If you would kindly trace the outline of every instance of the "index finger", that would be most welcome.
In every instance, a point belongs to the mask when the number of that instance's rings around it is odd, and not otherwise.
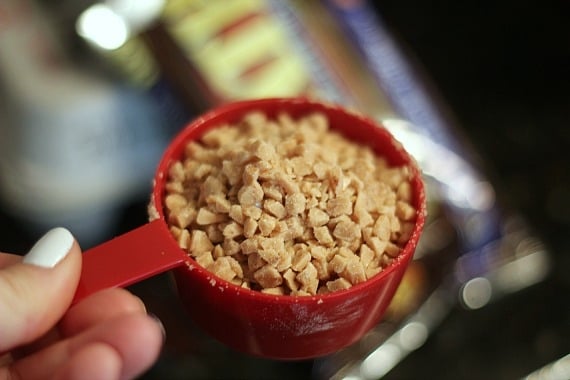
[[[146,314],[146,309],[142,300],[126,290],[121,288],[113,288],[100,291],[90,296],[76,305],[72,306],[63,317],[58,326],[61,333],[64,337],[69,337],[100,323],[124,314],[137,313]]]

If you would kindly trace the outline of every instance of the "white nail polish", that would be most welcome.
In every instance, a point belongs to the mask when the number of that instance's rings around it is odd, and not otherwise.
[[[23,262],[25,263],[47,268],[53,268],[68,254],[74,241],[73,235],[66,229],[61,227],[57,227],[47,232],[43,237],[39,239],[31,249],[24,257]]]

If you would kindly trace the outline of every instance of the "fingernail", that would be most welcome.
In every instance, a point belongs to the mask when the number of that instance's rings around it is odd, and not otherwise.
[[[152,313],[147,313],[147,315],[151,318],[159,325],[162,334],[163,344],[166,340],[166,331],[164,326],[160,319],[154,314]]]
[[[47,232],[44,236],[39,239],[31,249],[24,257],[23,262],[45,268],[53,268],[68,254],[74,241],[73,235],[66,229],[62,227],[57,227]]]

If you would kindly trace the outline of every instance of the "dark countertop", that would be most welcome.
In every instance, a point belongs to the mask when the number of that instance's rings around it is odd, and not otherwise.
[[[548,246],[554,262],[553,271],[545,281],[478,310],[455,309],[425,344],[387,375],[386,379],[436,378],[441,379],[518,379],[543,365],[570,353],[570,278],[567,273],[570,268],[570,169],[567,150],[570,146],[570,75],[570,28],[566,20],[570,6],[562,0],[505,2],[468,4],[449,0],[425,2],[415,0],[383,1],[374,2],[385,19],[421,64],[480,156],[504,203],[524,215]],[[181,326],[188,322],[174,313],[160,313],[165,309],[176,310],[180,307],[171,296],[163,296],[161,291],[170,287],[168,278],[161,277],[133,287],[133,291],[151,295],[149,308],[163,318],[166,326]],[[5,213],[0,212],[2,251],[25,252],[36,237]],[[257,361],[257,371],[249,372],[251,378],[271,378],[287,376],[309,377],[311,363],[277,364],[267,361]],[[185,366],[173,368],[166,357],[149,373],[148,377],[201,378],[201,370],[210,363],[187,361]],[[198,332],[169,336],[169,348],[174,357],[185,350],[197,350],[203,353],[216,353],[223,350],[211,341],[208,346],[196,348],[193,342]],[[135,199],[125,210],[115,232],[125,231],[145,221],[145,200]],[[221,360],[238,368],[248,361],[244,357],[223,355],[211,359],[213,363]],[[286,369],[279,374],[275,368]]]

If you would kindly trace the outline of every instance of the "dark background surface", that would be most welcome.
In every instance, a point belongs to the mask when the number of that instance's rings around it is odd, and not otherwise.
[[[453,379],[508,379],[519,378],[550,361],[570,353],[570,283],[568,273],[570,266],[568,235],[570,231],[570,168],[568,156],[570,145],[570,28],[566,20],[570,7],[567,1],[519,1],[473,2],[400,0],[396,1],[375,1],[377,8],[416,57],[428,74],[480,155],[502,199],[503,203],[523,213],[549,246],[555,265],[551,276],[542,283],[480,310],[454,312],[424,346],[396,368],[387,378],[392,379],[422,378]]]
[[[548,245],[555,264],[552,274],[543,282],[477,311],[455,310],[426,344],[393,370],[386,379],[436,378],[441,379],[516,379],[551,361],[570,353],[570,261],[568,236],[570,232],[570,175],[568,153],[570,146],[570,96],[570,28],[567,21],[570,5],[564,0],[476,2],[400,0],[396,1],[375,1],[375,6],[421,65],[456,118],[460,126],[479,154],[504,203],[524,215]],[[25,252],[35,238],[10,217],[0,212],[0,243],[3,251]],[[126,211],[119,230],[126,230],[144,219],[145,208],[136,200]]]

